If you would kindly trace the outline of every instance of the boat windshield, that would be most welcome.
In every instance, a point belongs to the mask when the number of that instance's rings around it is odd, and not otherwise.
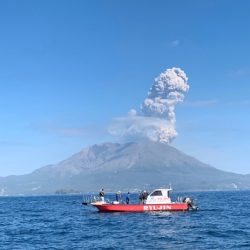
[[[162,196],[162,191],[158,190],[157,190],[153,192],[150,196]]]

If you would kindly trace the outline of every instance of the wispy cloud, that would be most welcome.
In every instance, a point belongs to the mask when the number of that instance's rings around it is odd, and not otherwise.
[[[149,117],[134,115],[130,115],[126,117],[121,117],[113,119],[113,123],[109,126],[108,130],[111,135],[115,136],[121,140],[126,141],[134,141],[143,140],[147,139],[152,141],[165,143],[169,143],[177,136],[177,132],[175,130],[174,125],[165,119],[158,118],[154,117]]]
[[[229,77],[240,77],[249,76],[250,74],[250,68],[249,66],[245,66],[243,67],[229,71],[228,74]]]
[[[52,127],[48,129],[52,132],[54,132],[60,134],[64,136],[74,137],[73,136],[79,137],[86,136],[88,133],[86,128],[74,128],[64,127],[66,128],[60,127]]]
[[[224,103],[230,106],[234,106],[237,105],[242,107],[246,107],[250,106],[250,99],[246,99],[242,100],[233,100],[226,103]]]
[[[176,47],[180,46],[180,40],[174,40],[172,41],[168,44],[172,47]]]
[[[24,142],[9,140],[0,140],[0,147],[7,147],[11,146],[9,147],[16,146],[23,146],[25,145]]]
[[[239,103],[244,106],[249,106],[250,104],[250,99],[246,99],[248,100],[243,100]]]
[[[181,104],[182,106],[191,107],[209,107],[214,106],[218,104],[218,101],[213,99],[211,100],[204,100],[188,101],[184,102]]]
[[[44,124],[36,125],[35,128],[43,131],[59,135],[66,137],[91,137],[100,136],[106,134],[108,134],[107,133],[104,128],[106,126],[100,125],[92,125],[79,127],[69,126],[60,125],[52,123],[48,123]]]

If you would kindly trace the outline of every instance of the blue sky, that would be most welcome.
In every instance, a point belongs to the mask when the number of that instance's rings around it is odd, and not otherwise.
[[[104,130],[113,118],[123,116],[132,108],[138,108],[145,97],[156,76],[165,69],[171,67],[181,67],[189,78],[190,89],[183,104],[176,108],[176,127],[179,134],[172,145],[195,157],[220,169],[241,173],[250,173],[250,86],[249,82],[250,72],[250,1],[142,1],[103,1],[58,1],[39,0],[35,1],[4,0],[0,2],[0,176],[28,173],[39,167],[60,161],[88,145],[113,140]]]

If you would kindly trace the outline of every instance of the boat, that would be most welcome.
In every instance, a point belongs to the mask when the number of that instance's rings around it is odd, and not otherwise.
[[[81,204],[86,205],[90,204],[101,212],[140,212],[163,211],[180,211],[197,210],[198,208],[192,199],[187,197],[182,199],[183,198],[178,198],[178,200],[174,202],[171,201],[170,194],[173,188],[161,188],[153,190],[152,192],[145,197],[145,199],[140,199],[141,202],[137,204],[125,204],[121,201],[114,201],[112,202],[103,200],[97,200],[95,199],[89,202],[85,201]]]

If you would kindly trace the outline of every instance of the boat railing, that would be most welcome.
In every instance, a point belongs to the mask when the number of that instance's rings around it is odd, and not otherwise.
[[[101,201],[101,198],[99,196],[90,194],[84,194],[82,199],[83,203],[89,204],[94,202]]]
[[[86,204],[88,204],[97,202],[102,201],[101,197],[97,195],[88,194],[84,194],[82,198],[82,204],[88,205]],[[106,204],[107,203],[111,203],[109,199],[105,199]]]

